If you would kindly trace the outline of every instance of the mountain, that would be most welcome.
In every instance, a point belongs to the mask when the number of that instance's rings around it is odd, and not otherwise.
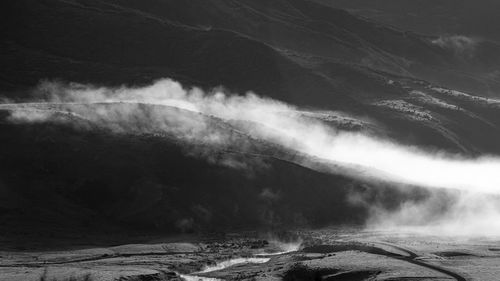
[[[33,104],[38,98],[36,85],[45,80],[89,84],[95,87],[141,87],[166,77],[179,81],[186,87],[199,87],[206,90],[224,86],[226,92],[243,95],[248,91],[304,109],[310,118],[322,121],[333,129],[353,131],[428,150],[471,156],[500,153],[500,103],[494,98],[500,87],[497,67],[500,61],[500,47],[493,41],[470,41],[466,38],[425,35],[388,26],[315,1],[299,0],[88,0],[21,0],[1,2],[0,93],[6,101],[1,107],[0,191],[7,199],[0,203],[2,226],[15,234],[28,232],[25,228],[84,228],[98,224],[137,229],[160,229],[173,232],[217,229],[232,226],[249,227],[342,224],[360,224],[368,217],[369,207],[350,204],[352,193],[363,192],[369,200],[394,208],[404,200],[417,200],[428,195],[424,189],[410,186],[404,193],[389,183],[377,183],[329,171],[329,165],[267,140],[254,137],[230,120],[162,105],[110,103],[88,103],[62,106],[53,102]],[[172,120],[178,118],[212,124],[233,142],[246,145],[212,145],[176,138],[173,131],[157,130],[149,112],[161,113]],[[135,120],[147,120],[152,122],[127,123],[127,130],[118,131],[104,119],[97,119],[103,111],[141,114]],[[11,116],[27,114],[36,119],[17,123]],[[337,121],[349,115],[356,126]],[[40,114],[49,118],[37,119]]]
[[[317,0],[317,2],[337,8],[346,9],[355,14],[386,24],[424,34],[435,35],[463,35],[481,38],[498,42],[500,41],[497,15],[500,11],[500,2],[492,0],[459,0],[455,1],[445,0],[423,0],[415,1],[405,0],[401,1],[393,0],[377,0],[373,1],[365,0]]]
[[[464,53],[446,45],[436,43],[435,38],[402,31],[358,18],[342,10],[331,8],[306,0],[274,1],[140,1],[34,1],[25,0],[2,4],[3,62],[11,70],[3,75],[4,87],[10,88],[19,85],[32,85],[42,78],[58,78],[71,81],[120,84],[146,82],[159,77],[170,77],[200,85],[212,86],[223,85],[239,91],[252,90],[278,97],[293,97],[290,101],[310,102],[326,101],[332,106],[337,99],[329,96],[343,96],[361,93],[384,94],[383,85],[374,73],[380,71],[422,79],[459,90],[473,91],[477,94],[493,95],[499,86],[496,75],[499,58],[497,45],[483,43],[475,47],[472,54]],[[321,66],[341,70],[348,67],[363,82],[355,86],[345,80],[322,71]],[[304,92],[309,92],[308,99],[304,98]]]

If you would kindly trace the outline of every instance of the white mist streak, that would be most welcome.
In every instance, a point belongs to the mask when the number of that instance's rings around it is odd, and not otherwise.
[[[498,157],[486,156],[473,159],[436,152],[432,153],[413,147],[403,146],[357,133],[339,132],[319,121],[303,118],[297,108],[271,99],[261,98],[251,93],[244,96],[227,95],[219,91],[207,94],[198,89],[185,90],[180,84],[170,80],[162,80],[149,87],[133,89],[123,88],[118,89],[92,88],[82,86],[65,88],[53,83],[47,83],[41,86],[52,102],[135,102],[173,106],[229,120],[242,120],[258,123],[265,126],[241,129],[249,131],[252,136],[274,142],[309,155],[344,165],[355,166],[362,168],[375,178],[397,182],[432,187],[459,189],[478,192],[500,193],[500,161]]]
[[[380,176],[393,181],[431,187],[436,187],[458,189],[481,192],[494,193],[500,193],[500,177],[497,173],[500,169],[500,163],[498,158],[484,157],[473,159],[468,159],[456,156],[452,156],[439,153],[431,154],[415,148],[405,147],[362,136],[343,135],[332,141],[333,145],[321,151],[315,151],[315,155],[321,155],[325,158],[340,162],[353,164],[383,172]]]
[[[98,88],[76,85],[66,87],[55,83],[43,83],[39,90],[50,102],[77,103],[122,102],[173,106],[228,120],[250,121],[262,125],[253,127],[241,125],[241,130],[256,138],[279,144],[302,153],[355,169],[359,168],[375,179],[432,187],[458,189],[475,192],[495,193],[500,194],[500,157],[486,156],[474,159],[437,152],[432,153],[413,147],[404,146],[358,133],[338,131],[318,120],[303,117],[303,112],[293,106],[249,93],[244,96],[227,95],[219,90],[208,94],[199,89],[185,89],[177,82],[166,79],[144,88],[120,88],[116,89]],[[126,112],[113,113],[113,121],[117,122],[118,118],[125,118],[134,114],[133,109]],[[171,120],[173,116],[168,116],[169,122],[182,123],[187,121],[182,118]],[[201,126],[197,125],[189,128],[191,133]],[[157,126],[167,127],[161,119]],[[37,111],[37,117],[44,116]],[[105,113],[102,118],[108,118]],[[28,122],[32,120],[26,116]],[[182,130],[176,134],[183,134]]]
[[[62,110],[84,119],[106,126],[112,130],[138,132],[164,131],[175,135],[181,140],[203,140],[204,145],[216,145],[222,143],[230,143],[236,147],[240,146],[235,138],[228,137],[227,133],[207,121],[206,116],[214,116],[226,121],[245,121],[236,124],[237,129],[253,138],[276,144],[348,169],[335,171],[353,177],[360,177],[428,187],[463,190],[465,194],[454,199],[454,205],[430,225],[427,219],[434,216],[426,211],[439,204],[431,200],[414,205],[404,203],[396,213],[373,209],[378,216],[372,217],[372,224],[384,227],[398,226],[408,224],[440,228],[452,232],[465,225],[474,226],[465,233],[486,233],[500,234],[500,210],[496,201],[473,194],[482,193],[500,194],[500,158],[496,156],[485,156],[477,158],[468,158],[458,155],[427,151],[414,147],[405,146],[360,133],[339,131],[317,119],[312,118],[317,112],[308,112],[286,104],[250,93],[243,96],[227,95],[221,91],[206,93],[199,89],[185,89],[177,82],[166,79],[144,88],[100,88],[78,85],[63,85],[55,83],[45,83],[38,89],[42,102],[62,104]],[[38,122],[50,119],[46,111],[29,104],[0,105],[11,111],[11,120],[18,122]],[[171,106],[198,113],[195,117],[186,117],[179,111],[165,111],[144,107],[139,104]],[[96,103],[126,103],[132,105],[124,109],[109,107],[101,107],[92,111],[74,105],[84,105],[90,108]],[[418,216],[420,221],[413,221]]]
[[[500,236],[500,197],[487,194],[474,193],[470,192],[460,192],[447,199],[435,194],[426,200],[421,202],[406,202],[402,204],[398,210],[390,211],[375,206],[371,206],[372,217],[368,223],[368,229],[395,232],[417,233],[427,235],[437,235],[453,237],[460,236],[468,237],[475,236],[483,236],[496,237]]]
[[[462,35],[454,35],[450,36],[441,36],[438,38],[431,41],[434,44],[443,48],[451,50],[457,55],[462,56],[467,56],[469,57],[473,55],[475,50],[477,46],[481,41],[480,39],[466,36]]]

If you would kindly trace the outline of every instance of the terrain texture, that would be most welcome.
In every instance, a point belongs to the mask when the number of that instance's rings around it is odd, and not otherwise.
[[[303,121],[320,123],[333,132],[365,136],[436,155],[454,155],[458,159],[500,154],[500,47],[495,29],[468,25],[483,10],[470,10],[466,0],[455,10],[445,10],[452,4],[440,0],[441,12],[432,15],[427,1],[415,1],[423,6],[406,6],[408,14],[423,13],[435,22],[451,28],[437,33],[432,26],[394,15],[395,3],[372,10],[366,1],[276,0],[21,0],[0,2],[0,280],[290,280],[497,280],[499,245],[496,239],[452,240],[445,237],[361,231],[373,216],[374,207],[389,211],[431,199],[439,203],[427,212],[431,219],[452,208],[453,199],[462,194],[455,190],[434,189],[382,180],[372,181],[361,168],[310,155],[258,132],[277,133],[265,123],[224,117],[223,112],[198,111],[183,106],[134,100],[79,98],[125,92],[141,93],[156,89],[169,91],[172,81],[178,81],[185,91],[196,89],[197,96],[286,103],[288,112]],[[257,233],[278,233],[284,229],[302,229],[291,234],[270,236]],[[485,0],[488,19],[497,6]],[[470,18],[458,17],[470,13]]]

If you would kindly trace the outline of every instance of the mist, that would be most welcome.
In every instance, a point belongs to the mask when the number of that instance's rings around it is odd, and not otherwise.
[[[452,35],[450,36],[440,36],[439,38],[432,40],[432,43],[442,48],[452,50],[457,56],[461,56],[470,57],[474,55],[474,52],[477,46],[481,41],[480,39],[466,36],[462,35]]]
[[[489,235],[500,235],[500,211],[494,195],[500,195],[500,157],[491,155],[472,158],[440,151],[429,151],[422,148],[402,145],[386,139],[378,138],[362,131],[356,132],[342,131],[314,117],[325,112],[304,109],[278,101],[262,97],[250,92],[243,95],[228,94],[224,89],[215,89],[207,93],[198,88],[186,88],[176,81],[165,79],[146,87],[134,88],[121,87],[117,88],[96,87],[87,85],[44,82],[34,91],[34,98],[28,103],[4,103],[0,107],[11,111],[10,122],[71,122],[77,118],[79,128],[88,129],[95,125],[119,133],[163,133],[182,142],[209,147],[232,146],[244,151],[249,144],[230,134],[222,124],[231,124],[231,129],[255,139],[272,143],[297,152],[326,163],[332,167],[329,171],[368,181],[390,182],[396,185],[414,185],[434,189],[450,189],[448,208],[434,208],[443,204],[440,197],[432,197],[424,202],[403,202],[397,211],[388,211],[376,205],[371,206],[374,214],[369,221],[369,227],[395,228],[405,226],[417,227],[431,231],[453,233],[458,227],[471,226],[462,232],[468,235],[483,234],[489,225]],[[342,112],[326,112],[330,115],[351,120],[367,121]],[[202,154],[206,156],[211,152],[205,150]],[[228,162],[231,167],[239,164]]]
[[[372,215],[366,225],[369,230],[404,233],[445,236],[446,237],[493,237],[497,238],[500,234],[500,226],[499,222],[500,214],[500,197],[489,194],[459,191],[454,193],[431,193],[431,196],[425,200],[420,202],[403,202],[397,210],[389,211],[376,204],[370,204],[369,208]]]

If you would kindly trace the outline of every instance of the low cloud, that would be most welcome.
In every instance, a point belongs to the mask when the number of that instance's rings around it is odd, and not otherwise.
[[[453,35],[451,36],[440,36],[439,38],[432,40],[432,43],[442,48],[447,49],[453,51],[455,55],[463,57],[472,57],[477,46],[480,42],[479,39],[462,35]]]
[[[368,223],[368,228],[374,230],[380,230],[392,232],[403,232],[454,237],[459,236],[467,237],[474,236],[494,236],[498,237],[500,234],[500,197],[488,194],[461,191],[452,193],[440,192],[432,192],[429,198],[423,200],[402,202],[396,210],[388,210],[375,204],[370,203],[369,208],[372,215]]]

